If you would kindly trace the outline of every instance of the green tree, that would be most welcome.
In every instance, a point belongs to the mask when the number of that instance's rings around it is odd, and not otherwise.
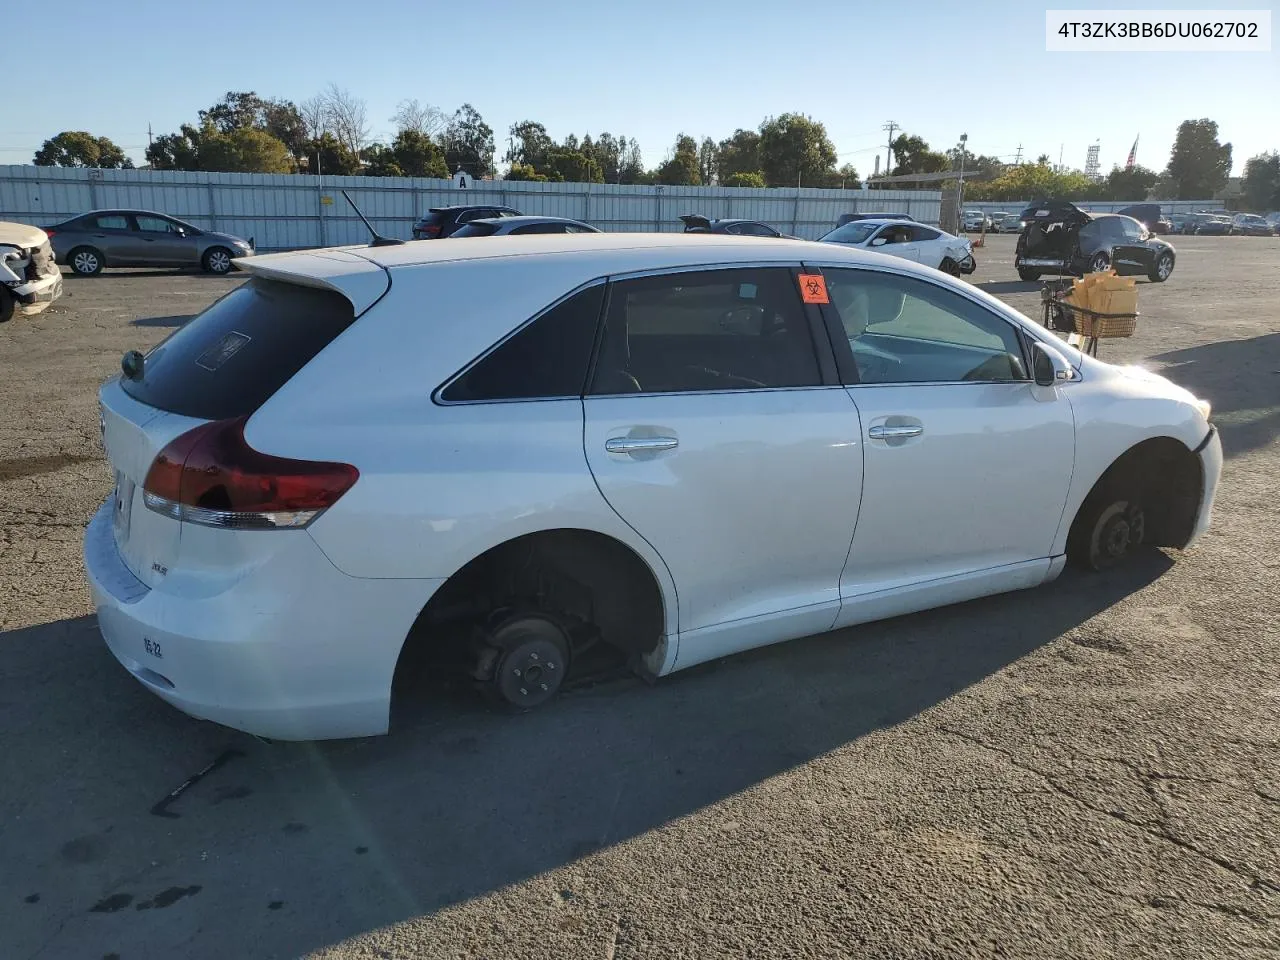
[[[364,164],[362,172],[365,176],[380,177],[402,177],[406,175],[397,160],[395,150],[381,143],[373,143],[363,151],[363,158]]]
[[[1104,188],[1077,171],[1056,172],[1048,162],[1009,167],[996,179],[985,181],[966,182],[965,193],[968,200],[1032,200],[1052,197],[1072,200],[1101,199]]]
[[[698,146],[694,138],[683,133],[677,136],[672,156],[659,167],[656,178],[658,183],[666,185],[697,185],[701,183],[698,159]]]
[[[396,164],[403,172],[403,176],[447,179],[450,175],[443,151],[438,144],[425,134],[413,129],[402,129],[395,137],[390,148]]]
[[[294,158],[304,157],[307,142],[306,127],[298,107],[289,100],[264,98],[251,91],[243,92],[229,91],[223,98],[208,109],[199,111],[200,125],[211,124],[221,133],[230,134],[239,129],[256,129],[266,132],[284,144]]]
[[[525,120],[510,126],[509,131],[511,143],[503,158],[506,163],[530,166],[537,170],[545,170],[548,155],[555,145],[543,124],[529,120]]]
[[[201,131],[192,125],[183,124],[178,133],[167,134],[156,137],[146,150],[146,158],[154,169],[192,171],[201,169],[199,156],[201,143]]]
[[[306,161],[309,172],[313,174],[330,175],[353,175],[361,172],[360,156],[350,151],[333,133],[325,132],[309,141],[306,146]]]
[[[1105,179],[1100,199],[1119,201],[1141,201],[1146,199],[1148,193],[1160,177],[1155,171],[1139,165],[1129,168],[1114,166]]]
[[[717,182],[718,172],[718,145],[709,137],[704,137],[698,148],[698,165],[700,182],[706,186]]]
[[[988,176],[993,178],[1001,173],[1006,165],[997,157],[982,155],[976,155],[966,149],[962,150],[956,146],[945,152],[949,166],[942,169],[960,170],[963,162],[963,168],[967,179],[970,174]]]
[[[33,163],[38,166],[117,168],[133,168],[133,163],[116,144],[106,137],[95,137],[86,131],[64,131],[45,141],[35,153]]]
[[[516,162],[511,164],[506,174],[504,179],[515,181],[524,181],[545,182],[549,179],[545,174],[539,173],[533,166]]]
[[[819,181],[834,167],[837,155],[823,125],[807,116],[795,113],[787,113],[774,118],[768,118],[761,124],[759,148],[760,168],[769,186],[792,186]]]
[[[932,173],[944,172],[952,168],[947,155],[931,150],[929,144],[920,137],[903,133],[892,141],[892,151],[897,163],[891,173],[896,175]]]
[[[717,153],[718,176],[725,182],[735,174],[759,174],[761,170],[759,146],[760,136],[759,132],[738,128],[733,135],[719,142]]]
[[[588,156],[580,150],[572,150],[557,148],[552,151],[548,158],[546,174],[548,180],[579,183],[598,183],[603,182],[602,172],[594,157]]]
[[[1264,213],[1280,209],[1280,153],[1273,151],[1256,155],[1247,161],[1244,169],[1243,186],[1244,199],[1250,209],[1257,213]]]
[[[296,169],[296,161],[282,142],[264,131],[256,128],[240,128],[224,134],[211,125],[202,130],[199,157],[201,170],[225,172],[270,173],[293,173]]]
[[[730,174],[721,185],[729,187],[740,187],[765,188],[765,181],[763,175],[757,171],[741,171]]]
[[[450,175],[460,169],[477,178],[492,176],[494,168],[495,145],[493,131],[471,104],[465,103],[457,110],[446,128],[443,140],[445,159]]]
[[[653,183],[653,176],[645,170],[639,143],[633,138],[621,153],[617,183],[630,184]]]
[[[1165,175],[1176,184],[1177,199],[1209,199],[1226,185],[1231,167],[1232,144],[1220,144],[1218,140],[1218,127],[1215,121],[1206,119],[1184,121],[1179,127]]]

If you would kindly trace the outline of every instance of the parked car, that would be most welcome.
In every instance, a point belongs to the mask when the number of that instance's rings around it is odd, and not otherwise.
[[[1231,220],[1231,234],[1254,236],[1271,236],[1275,234],[1275,230],[1271,224],[1261,216],[1243,213],[1238,213]]]
[[[880,212],[882,213],[848,213],[840,215],[837,221],[838,227],[854,221],[871,219],[884,220],[896,219],[915,222],[915,218],[905,213]]]
[[[488,204],[456,205],[428,209],[428,213],[412,226],[412,236],[414,240],[449,238],[460,226],[475,220],[523,216],[519,211],[510,207]]]
[[[1272,225],[1274,231],[1280,236],[1280,212],[1271,212],[1266,215],[1264,219]]]
[[[998,232],[1003,233],[1020,233],[1025,226],[1024,222],[1019,215],[1010,215],[1003,218],[998,225]]]
[[[393,694],[453,667],[499,702],[524,710],[547,702],[590,656],[606,650],[651,678],[765,644],[1047,582],[1069,562],[1098,571],[1124,562],[1144,544],[1185,548],[1208,528],[1223,455],[1207,404],[1157,374],[1080,355],[1039,324],[970,285],[911,263],[839,245],[763,239],[751,244],[665,234],[545,237],[536,252],[518,238],[267,255],[243,261],[251,277],[144,356],[132,351],[99,393],[103,437],[116,488],[85,529],[84,556],[99,627],[112,654],[144,687],[187,713],[269,738],[306,740],[387,733]]]
[[[976,268],[971,241],[923,224],[893,220],[865,220],[850,223],[836,229],[821,237],[819,242],[832,243],[861,248],[917,262],[955,276],[973,273]]]
[[[679,217],[684,224],[684,233],[713,233],[776,238],[795,239],[762,222],[745,219],[710,219],[701,215],[686,215]]]
[[[966,232],[980,232],[990,228],[990,221],[982,211],[978,210],[965,210],[962,215],[962,229]]]
[[[1114,212],[1120,215],[1128,216],[1139,221],[1149,232],[1157,234],[1167,234],[1172,233],[1172,224],[1167,218],[1163,217],[1159,204],[1153,203],[1138,203],[1126,207]]]
[[[1034,281],[1044,274],[1077,275],[1114,269],[1118,275],[1145,275],[1155,282],[1163,282],[1172,274],[1176,260],[1176,251],[1172,244],[1153,235],[1135,219],[1117,214],[1090,215],[1067,201],[1050,200],[1031,205],[1021,215],[1027,226],[1019,238],[1015,251],[1015,267],[1021,280]]]
[[[989,231],[996,233],[1003,232],[1002,222],[1013,214],[1006,211],[994,211],[986,215]]]
[[[203,230],[168,215],[150,211],[113,209],[94,211],[45,228],[51,239],[58,263],[68,265],[74,273],[83,276],[98,275],[104,267],[198,267],[210,273],[225,274],[231,271],[234,260],[255,255],[254,241],[225,233]]]
[[[1229,217],[1217,215],[1199,213],[1193,215],[1188,224],[1189,232],[1195,235],[1213,235],[1220,236],[1229,235],[1231,231],[1231,221]]]
[[[513,235],[583,233],[601,233],[598,228],[577,220],[554,217],[532,216],[512,216],[472,220],[462,225],[449,236],[455,238]]]
[[[8,321],[15,315],[33,315],[43,311],[62,294],[62,278],[47,233],[39,228],[25,224],[0,221],[0,322]]]
[[[1173,234],[1181,234],[1187,232],[1186,227],[1192,215],[1175,213],[1167,216],[1170,227],[1169,232]]]

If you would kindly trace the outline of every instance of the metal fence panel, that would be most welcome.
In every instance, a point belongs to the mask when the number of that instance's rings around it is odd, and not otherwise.
[[[681,231],[680,215],[694,213],[713,218],[759,219],[784,232],[813,240],[834,227],[839,215],[848,212],[905,212],[924,222],[938,223],[942,195],[937,191],[853,190],[802,188],[743,188],[494,181],[477,181],[464,191],[447,179],[282,175],[11,166],[0,166],[0,218],[45,226],[94,209],[119,207],[162,211],[200,227],[254,238],[259,250],[285,249],[362,243],[368,232],[340,194],[345,189],[381,234],[409,238],[413,222],[431,207],[463,203],[490,203],[513,207],[525,213],[582,219],[608,231]]]

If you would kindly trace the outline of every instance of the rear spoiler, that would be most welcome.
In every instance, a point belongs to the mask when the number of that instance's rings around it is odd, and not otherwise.
[[[373,305],[390,288],[391,278],[387,269],[366,258],[341,250],[307,251],[238,258],[233,261],[236,268],[253,276],[302,286],[335,291],[350,301],[357,317]]]
[[[684,215],[679,218],[685,225],[686,232],[694,229],[707,230],[711,228],[711,220],[702,215]]]

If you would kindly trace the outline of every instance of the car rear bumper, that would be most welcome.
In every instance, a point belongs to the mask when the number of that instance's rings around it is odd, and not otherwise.
[[[291,538],[279,552],[228,587],[212,592],[188,588],[186,594],[147,587],[126,567],[115,545],[110,501],[93,516],[84,537],[85,564],[101,632],[111,653],[145,687],[183,712],[256,735],[282,740],[310,740],[379,735],[388,731],[392,680],[399,653],[411,624],[440,581],[412,580],[369,580],[350,577],[336,570],[305,531],[255,533]]]

